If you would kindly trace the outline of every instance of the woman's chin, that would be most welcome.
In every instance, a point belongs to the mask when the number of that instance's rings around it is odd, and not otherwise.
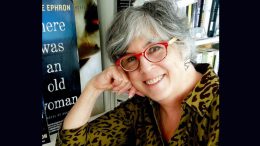
[[[146,95],[150,98],[155,101],[160,101],[166,99],[168,97],[167,94],[166,90],[164,88],[164,91],[152,92],[151,92]]]

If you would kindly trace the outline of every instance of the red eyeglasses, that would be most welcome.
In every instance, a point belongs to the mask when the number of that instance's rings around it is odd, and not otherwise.
[[[167,55],[167,49],[168,45],[173,43],[176,39],[177,38],[172,38],[172,39],[167,42],[168,41],[158,42],[160,43],[151,44],[145,48],[145,49],[143,52],[134,54],[135,53],[128,54],[120,58],[116,61],[116,65],[121,66],[123,70],[127,71],[128,72],[136,70],[139,67],[140,63],[140,57],[143,56],[149,61],[153,63],[156,63],[162,61]]]

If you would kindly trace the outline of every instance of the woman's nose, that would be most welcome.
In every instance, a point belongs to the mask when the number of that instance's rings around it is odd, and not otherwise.
[[[139,66],[140,72],[144,72],[142,73],[148,72],[152,69],[153,63],[148,60],[143,56],[142,55],[139,59]]]

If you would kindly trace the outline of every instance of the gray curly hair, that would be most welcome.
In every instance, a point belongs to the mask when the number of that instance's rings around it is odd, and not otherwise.
[[[194,43],[190,36],[188,22],[186,17],[179,9],[175,0],[152,0],[154,1],[145,2],[142,6],[130,7],[121,11],[117,13],[111,25],[107,31],[106,42],[106,48],[111,61],[114,62],[126,53],[128,44],[135,38],[139,36],[144,36],[148,38],[154,38],[155,34],[161,40],[168,40],[174,37],[178,38],[182,43],[175,44],[179,50],[180,49],[181,54],[184,59],[192,59],[192,53],[194,49]]]

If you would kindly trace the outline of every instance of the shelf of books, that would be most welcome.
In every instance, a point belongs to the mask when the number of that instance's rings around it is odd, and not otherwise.
[[[189,5],[184,6],[190,27],[190,33],[192,37],[195,41],[196,51],[195,62],[198,63],[206,63],[210,64],[213,69],[214,69],[215,73],[218,73],[219,65],[219,0],[197,0],[195,1],[189,1],[192,2],[187,4]]]

